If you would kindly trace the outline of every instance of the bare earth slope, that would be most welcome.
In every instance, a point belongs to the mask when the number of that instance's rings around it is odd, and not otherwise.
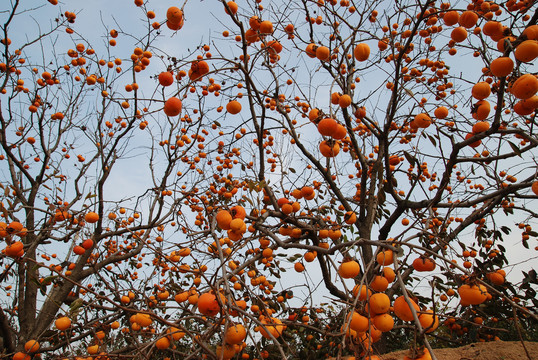
[[[514,342],[494,341],[490,342],[476,343],[457,348],[453,348],[433,349],[438,360],[524,360],[528,359],[521,342]],[[530,355],[532,360],[538,360],[538,342],[525,342],[525,345]],[[382,360],[401,360],[408,351],[399,351],[387,354],[381,356]]]

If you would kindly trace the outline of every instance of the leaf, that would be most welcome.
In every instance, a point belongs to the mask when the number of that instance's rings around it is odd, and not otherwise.
[[[295,174],[296,172],[297,171],[293,168],[289,168],[289,170],[290,172]]]
[[[70,311],[73,312],[80,308],[83,304],[83,300],[79,298],[78,298],[72,302],[69,307],[70,307]]]
[[[435,147],[437,146],[437,142],[436,141],[431,135],[427,134],[427,136],[430,141]]]
[[[403,89],[409,96],[414,97],[414,93],[410,90],[404,87],[402,87]]]
[[[521,154],[521,150],[512,142],[508,140],[508,142],[513,151],[520,157],[522,157]]]
[[[502,226],[501,229],[501,231],[507,235],[510,234],[511,229],[510,228],[506,226]]]
[[[415,165],[416,161],[416,158],[412,156],[412,155],[405,151],[404,150],[404,155],[409,163],[411,164],[409,165]]]

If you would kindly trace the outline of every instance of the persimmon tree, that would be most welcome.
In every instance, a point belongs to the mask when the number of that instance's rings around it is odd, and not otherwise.
[[[0,331],[2,356],[15,359],[46,358],[306,358],[347,357],[374,359],[388,349],[387,338],[410,346],[409,359],[436,358],[430,342],[461,342],[528,337],[537,320],[536,275],[530,263],[535,258],[538,142],[536,120],[538,82],[534,61],[538,55],[538,11],[532,0],[445,2],[431,1],[254,1],[187,3],[135,0],[126,11],[87,30],[78,25],[85,12],[51,0],[37,8],[29,1],[11,0],[2,13],[0,64],[0,164],[2,253]],[[201,34],[194,49],[177,47],[183,37]],[[40,17],[37,33],[27,26],[32,16]]]

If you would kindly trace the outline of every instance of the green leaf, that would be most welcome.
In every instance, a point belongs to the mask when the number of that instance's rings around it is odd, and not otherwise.
[[[405,151],[404,150],[404,155],[409,163],[411,164],[409,165],[415,165],[416,161],[416,158],[412,156],[412,155]]]
[[[508,142],[513,151],[520,157],[522,157],[521,154],[521,150],[512,142],[508,140]]]

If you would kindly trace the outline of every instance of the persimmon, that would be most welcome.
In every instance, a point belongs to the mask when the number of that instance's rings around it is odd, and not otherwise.
[[[393,251],[389,249],[387,249],[380,251],[376,256],[376,260],[378,264],[385,266],[390,265],[393,263]]]
[[[372,281],[371,280],[370,286],[373,290],[377,292],[381,292],[385,291],[388,287],[389,283],[387,279],[383,276],[380,275],[376,275]]]
[[[135,316],[135,322],[142,327],[146,327],[151,325],[153,321],[150,315],[146,313],[137,313]]]
[[[172,97],[165,101],[163,110],[166,115],[171,117],[179,115],[182,109],[182,104],[181,100],[176,97]]]
[[[12,360],[31,360],[32,358],[31,356],[23,352],[16,352],[13,356]]]
[[[370,311],[375,314],[380,314],[388,312],[390,307],[390,300],[388,296],[384,293],[376,293],[372,295],[371,295],[368,302]]]
[[[387,280],[390,284],[391,283],[395,280],[396,276],[396,275],[393,269],[389,267],[384,267],[383,270],[383,275]]]
[[[457,10],[452,10],[447,12],[443,15],[443,20],[446,25],[448,26],[452,26],[458,23],[459,17],[460,16]]]
[[[493,284],[498,285],[502,285],[505,281],[505,276],[498,272],[489,272],[491,273],[487,273],[486,276]]]
[[[415,116],[413,121],[418,128],[426,128],[430,126],[431,122],[431,118],[425,113],[420,113]]]
[[[460,296],[460,301],[462,306],[474,305],[478,305],[486,301],[488,293],[484,285],[475,285],[463,284],[458,288],[458,292]]]
[[[294,265],[294,270],[297,272],[303,272],[305,269],[304,265],[300,262],[296,262]]]
[[[316,49],[316,58],[317,58],[322,61],[326,61],[330,59],[330,49],[324,46],[318,46]]]
[[[415,270],[421,272],[433,271],[435,269],[436,265],[433,259],[426,257],[420,256],[414,260],[412,265]]]
[[[369,328],[369,322],[368,318],[362,315],[355,311],[351,314],[350,328],[357,332],[357,333],[361,333],[366,332]],[[348,318],[349,320],[349,316],[348,314]]]
[[[421,325],[423,329],[427,329],[425,333],[430,333],[436,330],[439,325],[439,321],[438,316],[434,314],[433,310],[427,310],[419,315],[418,317]]]
[[[200,81],[208,72],[209,74],[209,65],[206,61],[200,60],[199,61],[195,61],[192,63],[188,73],[189,79],[193,81]]]
[[[538,40],[538,25],[531,25],[527,27],[526,27],[523,32],[522,35],[524,35],[527,39],[532,40]]]
[[[481,100],[479,101],[473,105],[472,112],[472,117],[477,120],[481,121],[487,119],[489,115],[491,108],[490,103],[486,100]]]
[[[340,140],[344,139],[347,135],[347,131],[346,127],[338,123],[332,135],[332,138],[336,140]]]
[[[86,250],[87,250],[93,247],[94,243],[93,240],[89,239],[85,239],[87,240],[84,240],[81,246]]]
[[[260,23],[259,30],[260,34],[265,34],[263,35],[272,34],[273,32],[273,24],[271,21],[265,20]]]
[[[9,234],[16,234],[22,231],[23,231],[24,227],[23,224],[17,221],[11,221],[8,226],[7,224],[6,230],[8,233]]]
[[[4,238],[8,236],[9,234],[7,230],[8,225],[4,222],[1,222],[0,220],[0,238]]]
[[[30,340],[25,343],[24,348],[27,353],[34,353],[38,351],[39,351],[40,345],[36,340]]]
[[[231,100],[226,106],[226,111],[233,115],[237,114],[241,111],[242,107],[240,103],[236,100]]]
[[[247,334],[244,326],[240,324],[236,324],[228,327],[225,333],[224,339],[226,343],[231,344],[240,344],[245,339]]]
[[[317,126],[318,130],[319,133],[324,136],[332,136],[335,132],[338,124],[337,121],[331,118],[325,118],[320,121]]]
[[[215,352],[218,360],[219,359],[228,360],[235,356],[236,351],[234,346],[229,344],[225,344],[223,345],[217,345]]]
[[[175,6],[173,6],[168,8],[166,14],[167,21],[173,24],[179,24],[183,19],[183,14],[182,10]]]
[[[304,258],[306,262],[313,262],[316,258],[317,256],[317,252],[315,251],[307,251],[303,257]]]
[[[169,341],[168,337],[160,337],[155,343],[155,347],[158,349],[163,350],[169,348],[171,344],[170,339]]]
[[[178,31],[179,30],[183,27],[184,23],[184,19],[183,17],[179,23],[174,23],[170,21],[167,21],[166,24],[169,29],[174,31]],[[161,25],[158,25],[158,23],[154,23],[154,28],[157,28]]]
[[[236,205],[230,208],[230,212],[233,218],[234,219],[238,218],[244,220],[246,216],[246,212],[244,207],[239,205]]]
[[[445,119],[448,115],[449,113],[447,108],[443,106],[440,106],[436,108],[434,112],[434,116],[439,119]]]
[[[349,225],[354,224],[356,221],[356,216],[355,212],[351,211],[349,211],[344,214],[344,222]]]
[[[382,313],[384,314],[379,314],[373,317],[373,323],[375,327],[379,330],[383,332],[386,332],[392,330],[394,326],[394,318],[390,315],[386,313]]]
[[[226,210],[221,210],[217,213],[216,218],[217,224],[221,229],[226,230],[230,230],[230,224],[232,220],[233,219],[231,214]]]
[[[353,278],[357,276],[360,272],[360,265],[354,260],[348,260],[350,261],[345,261],[340,264],[338,271],[339,275],[343,277],[344,278]]]
[[[311,44],[308,44],[305,50],[306,54],[311,58],[315,58],[316,56],[316,52],[317,46],[313,43],[309,43]]]
[[[531,189],[533,193],[537,196],[538,196],[538,181],[534,181],[532,184]]]
[[[334,141],[330,140],[325,140],[320,143],[319,148],[320,151],[323,156],[328,158],[337,156],[340,151],[340,147],[338,143]]]
[[[401,295],[394,301],[393,306],[395,315],[399,318],[404,321],[413,321],[413,315],[412,311],[403,295]],[[410,303],[417,313],[420,309],[413,299],[409,299]]]
[[[305,186],[301,188],[301,195],[307,200],[312,200],[315,196],[315,192],[313,188],[309,186]]]
[[[24,244],[20,241],[16,241],[6,247],[5,252],[7,256],[15,258],[24,256]]]
[[[538,40],[525,40],[517,46],[514,52],[516,59],[522,62],[530,62],[534,60],[538,55]]]
[[[517,79],[511,86],[510,91],[516,98],[521,99],[527,99],[535,95],[538,90],[538,80],[535,75],[529,74],[524,74]]]
[[[169,339],[173,339],[174,341],[178,341],[185,336],[185,332],[184,332],[177,328],[172,326],[173,327],[168,328],[166,332],[167,336],[168,334]]]
[[[88,354],[93,355],[97,354],[99,351],[99,346],[98,344],[94,344],[87,347],[87,350]]]
[[[488,129],[489,131],[490,126],[489,122],[485,121],[480,121],[476,123],[475,123],[472,128],[472,133],[475,134],[487,131]]]
[[[278,338],[286,328],[282,321],[278,319],[273,317],[268,318],[264,316],[261,321],[263,326],[260,326],[260,332],[264,338],[270,339],[271,335],[276,338]]]
[[[472,95],[475,99],[479,100],[483,100],[487,98],[491,93],[491,88],[488,82],[480,82],[476,84],[475,84],[472,89]]]
[[[245,32],[245,39],[246,39],[248,43],[253,43],[259,41],[259,35],[257,31],[252,29],[247,29]]]
[[[452,30],[451,35],[451,39],[455,41],[457,43],[462,42],[467,39],[468,35],[468,33],[465,27],[461,26]]]
[[[174,299],[177,303],[181,303],[188,300],[189,296],[190,295],[188,291],[184,291],[175,295]]]
[[[365,61],[369,58],[370,54],[370,48],[368,44],[364,43],[361,43],[357,44],[354,50],[354,55],[355,59],[361,62]]]
[[[483,34],[492,37],[498,36],[502,36],[503,28],[501,23],[497,21],[489,21],[484,24],[484,25],[482,29]]]
[[[347,94],[344,94],[340,96],[339,101],[339,106],[342,108],[346,108],[350,106],[352,101],[351,97]]]
[[[466,10],[468,11],[465,11],[459,16],[458,23],[462,26],[468,29],[473,27],[477,24],[478,18],[478,14],[475,12],[470,10]]]
[[[232,15],[235,15],[237,13],[238,9],[238,5],[236,2],[232,1],[228,1],[227,4],[229,11],[225,6],[225,12],[226,14],[230,14],[230,11]]]
[[[475,148],[479,146],[482,142],[481,140],[477,140],[468,144],[470,147]],[[467,140],[475,136],[475,134],[471,132],[471,133],[466,134],[465,139],[466,140]]]
[[[218,302],[216,295],[211,291],[206,292],[199,296],[197,304],[199,312],[204,315],[209,316],[214,316],[218,314],[221,310],[221,308]]]
[[[73,248],[73,252],[77,255],[83,255],[86,251],[86,249],[79,245],[78,245]]]
[[[249,25],[251,29],[256,31],[259,30],[259,29],[261,22],[260,18],[257,16],[252,16],[249,20]]]
[[[508,75],[512,72],[514,67],[514,63],[512,59],[509,57],[501,57],[494,59],[490,64],[490,70],[493,75],[499,77],[504,77]]]
[[[158,76],[158,78],[159,84],[165,87],[172,85],[174,81],[174,77],[172,73],[168,71],[164,71],[166,72],[161,72]]]
[[[372,291],[365,285],[355,285],[352,291],[353,291],[353,295],[359,299],[359,300],[363,301],[370,297],[372,293]],[[390,307],[390,302],[389,305]]]

